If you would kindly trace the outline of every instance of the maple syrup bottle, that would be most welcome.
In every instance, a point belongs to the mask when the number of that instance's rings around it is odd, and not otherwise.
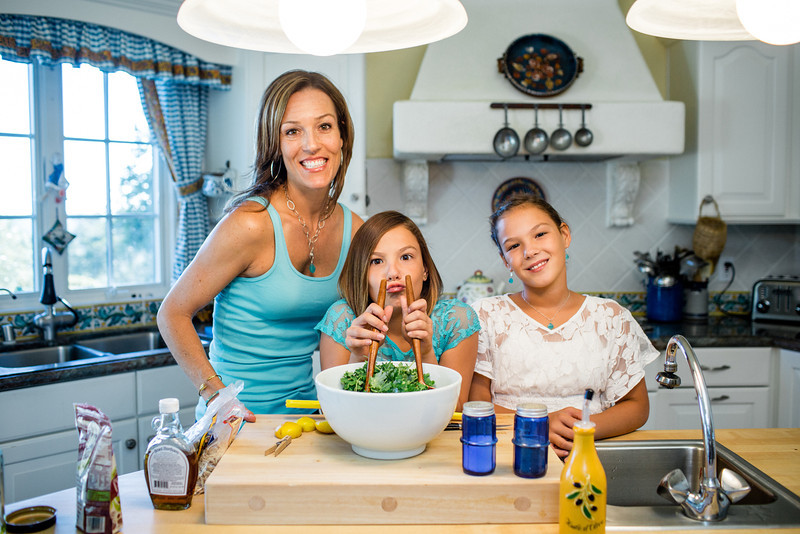
[[[153,419],[153,427],[157,434],[148,445],[144,460],[144,468],[148,489],[154,508],[162,510],[183,510],[190,507],[198,474],[198,460],[196,450],[184,435],[178,415],[179,403],[178,398],[166,398],[159,401],[159,411],[161,415]]]

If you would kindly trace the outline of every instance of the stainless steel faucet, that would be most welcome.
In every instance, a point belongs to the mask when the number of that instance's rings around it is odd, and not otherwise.
[[[41,292],[40,303],[45,305],[45,311],[33,317],[33,324],[42,331],[44,341],[49,342],[53,342],[56,337],[57,329],[63,326],[74,326],[79,321],[79,315],[65,300],[56,295],[54,280],[53,276],[52,259],[49,248],[45,247],[42,250],[42,260],[44,272],[42,294]],[[54,304],[59,301],[67,308],[68,312],[54,312]]]
[[[675,335],[667,343],[664,371],[657,374],[656,379],[661,386],[670,389],[681,385],[681,378],[675,374],[677,370],[676,353],[678,349],[684,355],[692,375],[700,412],[704,449],[704,459],[702,476],[698,493],[692,492],[691,487],[684,473],[679,469],[675,469],[663,477],[658,488],[659,494],[681,506],[686,516],[692,519],[703,521],[719,521],[725,519],[730,505],[744,498],[750,490],[748,483],[738,474],[728,469],[723,469],[718,480],[716,473],[716,446],[710,398],[699,362],[691,346],[683,336]]]

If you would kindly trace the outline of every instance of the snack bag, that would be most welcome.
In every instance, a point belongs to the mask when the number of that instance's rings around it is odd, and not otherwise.
[[[112,429],[110,419],[93,405],[74,403],[76,425],[79,435],[76,496],[77,504],[76,527],[81,531],[88,534],[115,534],[122,531],[122,516],[116,465],[112,447]]]
[[[243,422],[243,407],[236,397],[242,390],[244,386],[242,381],[237,381],[219,391],[219,395],[210,403],[204,415],[185,432],[186,437],[194,444],[198,451],[198,476],[194,491],[195,495],[203,494],[205,482],[240,430]]]

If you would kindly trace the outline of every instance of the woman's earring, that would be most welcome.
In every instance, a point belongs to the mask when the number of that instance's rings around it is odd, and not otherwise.
[[[565,259],[568,260],[569,260],[569,255],[567,252],[565,255]]]
[[[510,271],[510,275],[508,281],[509,284],[513,284],[513,271]]]
[[[270,164],[270,168],[271,180],[272,181],[276,180],[278,175],[274,172],[274,162],[276,161],[272,160]],[[280,172],[281,168],[281,161],[279,158],[278,163],[279,161],[278,173]]]

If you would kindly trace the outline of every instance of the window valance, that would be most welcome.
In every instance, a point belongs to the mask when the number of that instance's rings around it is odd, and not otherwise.
[[[170,80],[174,83],[197,85],[226,90],[231,88],[232,67],[203,61],[190,54],[151,39],[119,30],[85,22],[65,19],[24,15],[0,14],[0,55],[9,60],[29,63],[35,59],[44,64],[68,63],[75,65],[86,63],[107,71],[122,70],[136,77],[151,79]]]

